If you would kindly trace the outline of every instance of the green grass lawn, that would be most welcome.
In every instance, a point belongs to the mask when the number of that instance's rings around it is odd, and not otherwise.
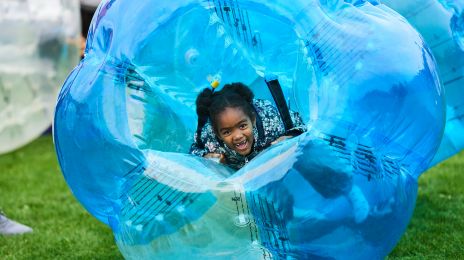
[[[391,259],[401,258],[404,259],[464,259],[464,152],[461,153],[436,166],[425,173],[419,179],[419,188],[415,211],[407,230],[397,246],[390,255]]]
[[[56,159],[51,137],[46,136],[40,138],[29,145],[15,152],[0,156],[0,206],[10,218],[17,220],[34,228],[33,233],[20,236],[4,237],[0,236],[0,259],[69,259],[77,258],[118,259],[122,258],[114,242],[111,230],[88,214],[72,195],[63,178]],[[396,248],[388,259],[430,259],[434,258],[445,259],[464,259],[464,152],[427,172],[419,180],[419,193],[415,213],[407,231]]]
[[[105,259],[113,259],[122,258],[117,247],[114,242],[111,230],[91,216],[77,201],[71,193],[65,182],[58,165],[51,137],[40,138],[29,145],[15,152],[0,156],[0,206],[9,217],[30,226],[34,229],[33,233],[20,236],[0,237],[0,259],[68,259],[73,258],[88,259],[92,258]]]

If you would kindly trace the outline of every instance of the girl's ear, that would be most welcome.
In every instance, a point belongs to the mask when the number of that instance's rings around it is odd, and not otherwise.
[[[214,132],[217,138],[218,139],[222,141],[224,140],[222,139],[221,136],[218,131],[214,130]]]
[[[254,117],[252,121],[253,126],[255,127],[256,125],[257,115],[254,111],[253,113],[253,117]]]

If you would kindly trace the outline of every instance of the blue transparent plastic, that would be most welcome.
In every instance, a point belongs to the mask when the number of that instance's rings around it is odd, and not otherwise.
[[[138,1],[102,1],[93,20],[88,39],[85,58],[71,74],[62,89],[57,105],[54,128],[55,144],[63,174],[75,195],[92,214],[112,228],[119,248],[126,258],[257,258],[382,258],[390,252],[404,231],[413,211],[417,190],[417,178],[428,166],[440,144],[445,122],[445,102],[433,56],[419,34],[397,13],[375,1]],[[237,172],[215,162],[187,154],[197,123],[194,104],[197,93],[212,79],[220,79],[221,84],[240,81],[250,86],[257,97],[272,100],[264,80],[269,74],[278,78],[291,109],[300,113],[309,129],[300,136],[270,147]]]
[[[438,66],[439,75],[445,89],[446,101],[446,122],[445,133],[438,152],[430,165],[438,163],[459,152],[464,148],[464,35],[464,1],[460,0],[430,0],[424,1],[414,0],[410,1],[390,0],[381,1],[401,14],[422,34],[425,40],[429,45],[437,62]]]

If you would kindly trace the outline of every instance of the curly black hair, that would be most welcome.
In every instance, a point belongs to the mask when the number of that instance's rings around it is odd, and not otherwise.
[[[252,91],[245,84],[238,82],[236,83],[226,84],[220,91],[214,92],[209,88],[205,88],[198,96],[196,100],[196,112],[198,116],[197,135],[198,140],[200,142],[201,130],[208,120],[209,119],[214,130],[217,135],[217,116],[227,108],[229,107],[236,108],[240,108],[253,122],[256,117],[252,103],[254,95]]]

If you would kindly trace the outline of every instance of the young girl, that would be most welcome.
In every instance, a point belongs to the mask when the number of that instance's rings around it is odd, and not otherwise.
[[[221,163],[225,163],[232,168],[239,169],[246,163],[253,158],[260,152],[271,145],[275,143],[291,137],[305,131],[306,129],[298,113],[290,111],[294,127],[288,131],[285,130],[283,122],[276,108],[268,101],[264,100],[254,99],[254,95],[248,87],[241,83],[233,83],[224,85],[222,90],[215,92],[208,88],[203,90],[196,99],[196,107],[198,118],[198,127],[189,153],[208,158],[218,158]],[[291,135],[286,135],[287,132],[295,133]]]

